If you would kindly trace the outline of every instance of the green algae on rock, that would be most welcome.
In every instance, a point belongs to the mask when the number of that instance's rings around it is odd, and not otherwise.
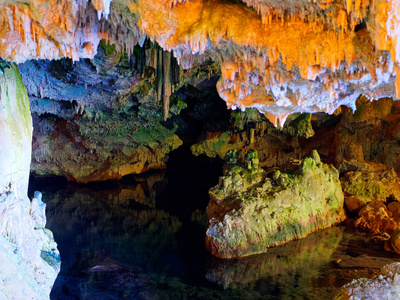
[[[359,171],[346,172],[341,181],[342,181],[343,191],[350,195],[365,196],[375,200],[384,201],[391,196],[398,200],[400,199],[400,185],[398,181],[398,176],[393,169],[386,169],[386,170],[374,172],[372,171],[365,172]]]
[[[342,221],[345,217],[343,208],[344,198],[339,179],[338,171],[334,167],[321,162],[317,151],[313,151],[312,158],[305,158],[296,171],[279,170],[269,173],[258,167],[256,151],[248,156],[249,161],[243,166],[236,164],[228,165],[218,185],[209,191],[210,201],[207,210],[209,221],[206,237],[206,247],[214,256],[222,258],[237,258],[267,251],[269,247],[281,244],[294,239],[302,238],[314,231],[332,226]]]

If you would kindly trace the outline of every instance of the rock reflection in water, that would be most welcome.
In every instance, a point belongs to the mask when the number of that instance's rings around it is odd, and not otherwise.
[[[51,299],[56,300],[83,299],[163,299],[225,299],[229,300],[282,299],[333,299],[340,287],[355,278],[374,276],[376,269],[396,258],[391,256],[382,257],[381,247],[374,248],[362,237],[339,227],[335,227],[312,234],[306,238],[270,249],[267,253],[236,260],[220,260],[209,255],[204,246],[205,229],[202,225],[207,198],[207,187],[197,187],[199,181],[193,180],[197,186],[188,185],[187,176],[183,176],[184,183],[172,178],[168,186],[163,173],[156,173],[133,181],[96,185],[67,185],[59,187],[46,182],[47,188],[36,186],[30,188],[42,190],[47,203],[48,226],[53,231],[60,250],[62,261],[61,271],[52,290]],[[193,200],[199,192],[204,192],[204,204],[201,208],[202,199]]]
[[[321,275],[321,270],[327,267],[331,261],[334,254],[342,239],[342,229],[337,227],[333,227],[312,234],[305,238],[272,248],[266,253],[237,260],[213,260],[209,262],[207,277],[210,281],[215,282],[221,285],[225,288],[241,288],[253,286],[267,282],[269,283],[263,286],[269,289],[271,294],[274,294],[280,298],[285,297],[304,299],[304,297],[309,298],[315,289],[312,285],[312,279],[318,279]],[[322,296],[321,290],[314,295]]]
[[[48,226],[54,230],[54,235],[61,249],[62,263],[62,271],[55,284],[52,295],[52,299],[65,299],[74,295],[80,298],[90,290],[95,290],[92,286],[99,288],[103,283],[98,284],[98,275],[114,272],[131,272],[132,268],[141,272],[154,271],[162,272],[167,271],[170,265],[161,263],[167,248],[173,248],[175,243],[175,235],[182,225],[177,218],[164,211],[155,208],[155,196],[162,191],[165,185],[162,172],[143,179],[136,178],[137,182],[133,184],[125,184],[114,188],[92,189],[85,186],[70,186],[66,189],[54,192],[44,191],[47,201]]]

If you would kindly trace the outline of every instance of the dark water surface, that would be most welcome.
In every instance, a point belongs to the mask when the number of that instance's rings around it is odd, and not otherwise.
[[[195,158],[189,155],[189,150],[184,148],[171,155],[167,171],[126,178],[119,182],[109,182],[93,185],[68,184],[65,180],[31,179],[30,193],[37,189],[42,191],[44,200],[47,204],[47,227],[53,231],[62,259],[61,271],[52,290],[51,299],[266,299],[333,299],[339,288],[354,278],[374,275],[380,265],[399,259],[394,255],[382,251],[382,246],[369,243],[362,235],[353,233],[343,226],[331,228],[311,235],[307,238],[270,249],[268,253],[237,260],[221,260],[211,257],[204,248],[205,225],[206,221],[205,210],[208,200],[207,190],[217,183],[222,168],[218,161],[204,158]]]

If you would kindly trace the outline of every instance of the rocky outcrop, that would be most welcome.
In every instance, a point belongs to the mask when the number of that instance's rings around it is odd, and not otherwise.
[[[49,295],[56,277],[60,270],[60,255],[57,249],[57,245],[54,240],[52,232],[44,227],[46,218],[43,210],[37,210],[34,205],[39,199],[33,198],[31,203],[27,197],[17,197],[15,192],[4,193],[0,197],[0,262],[2,267],[0,271],[0,277],[2,281],[0,285],[0,299],[49,299]]]
[[[383,299],[392,300],[399,299],[400,295],[400,263],[395,263],[389,264],[381,268],[381,274],[376,276],[371,279],[363,278],[355,280],[348,284],[343,287],[341,292],[337,295],[336,295],[335,299],[339,300],[352,299]]]
[[[376,172],[354,171],[345,173],[341,179],[344,192],[350,195],[358,195],[382,201],[386,201],[390,197],[400,200],[400,184],[398,181],[398,177],[396,173],[393,169],[386,170],[380,172]]]
[[[296,171],[276,171],[268,173],[259,168],[257,154],[253,151],[249,151],[245,167],[238,165],[233,152],[226,170],[218,185],[210,190],[210,202],[207,209],[209,221],[206,237],[206,247],[214,255],[221,258],[229,258],[240,257],[267,251],[269,247],[281,244],[287,241],[304,237],[317,230],[331,226],[340,222],[344,219],[343,203],[343,196],[337,170],[333,167],[322,163],[317,152],[313,151],[313,158],[305,158]]]
[[[27,196],[31,148],[32,130],[32,121],[30,115],[28,98],[17,67],[13,65],[7,65],[0,77],[1,98],[0,105],[0,142],[1,146],[0,151],[0,200],[0,266],[0,276],[1,280],[0,287],[0,299],[48,299],[52,285],[60,269],[60,259],[56,244],[50,231],[44,228],[46,221],[45,214],[45,206],[41,200],[40,192],[35,193],[35,198],[30,201]]]
[[[158,97],[158,82],[164,83],[162,79],[156,80],[152,66],[154,57],[160,50],[158,46],[148,43],[142,48],[136,48],[137,53],[129,57],[116,51],[115,47],[103,43],[98,54],[93,61],[81,61],[74,64],[69,60],[53,62],[45,61],[31,61],[21,64],[21,73],[28,92],[33,114],[34,130],[32,161],[31,170],[39,175],[59,175],[78,182],[86,182],[120,178],[125,175],[142,173],[148,170],[165,168],[168,153],[180,146],[182,142],[175,133],[176,127],[163,124],[162,102]],[[180,110],[177,97],[168,102],[167,115],[178,114]],[[175,83],[172,72],[164,74],[167,82]],[[180,71],[174,62],[172,66],[176,72]]]
[[[332,116],[324,114],[295,114],[290,116],[283,127],[277,128],[255,109],[247,109],[243,112],[239,111],[234,111],[230,113],[228,130],[224,131],[210,130],[202,132],[198,140],[191,146],[192,154],[197,155],[205,154],[210,157],[218,157],[225,159],[227,153],[231,150],[237,151],[238,159],[244,159],[249,149],[254,149],[258,152],[259,162],[260,166],[267,168],[274,167],[280,167],[294,160],[296,161],[304,159],[313,149],[317,149],[323,160],[333,161],[335,150],[332,146],[335,136],[336,131],[335,126],[340,120],[340,111]]]

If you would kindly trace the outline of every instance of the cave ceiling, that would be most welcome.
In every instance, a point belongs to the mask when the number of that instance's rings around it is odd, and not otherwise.
[[[355,101],[361,94],[372,100],[384,97],[400,98],[400,0],[249,0],[239,1],[195,0],[191,1],[179,0],[94,0],[90,2],[83,0],[50,0],[4,1],[0,0],[0,57],[8,61],[20,63],[30,59],[56,59],[68,57],[74,60],[94,57],[100,40],[104,39],[131,54],[136,44],[142,45],[146,39],[157,42],[164,50],[171,51],[183,68],[189,68],[211,59],[220,64],[221,76],[217,84],[218,93],[230,109],[254,107],[267,116],[273,123],[282,125],[289,114],[296,112],[322,112],[333,113],[341,104],[355,109]]]

